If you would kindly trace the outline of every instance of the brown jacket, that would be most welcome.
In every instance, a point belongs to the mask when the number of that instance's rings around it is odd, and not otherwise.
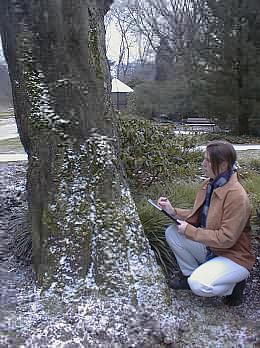
[[[209,246],[215,255],[226,257],[243,266],[250,270],[253,266],[255,259],[252,251],[250,237],[251,230],[250,221],[250,215],[251,211],[247,194],[237,178],[237,174],[233,174],[227,184],[214,190],[212,194],[210,206],[208,212],[206,228],[198,228],[202,208],[206,194],[206,189],[209,179],[205,180],[201,188],[197,194],[193,209],[191,210],[176,208],[177,216],[189,222],[184,233],[186,237]]]

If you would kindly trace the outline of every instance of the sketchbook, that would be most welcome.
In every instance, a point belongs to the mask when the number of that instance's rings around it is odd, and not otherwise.
[[[180,222],[174,217],[167,212],[154,202],[153,200],[149,199],[148,198],[148,202],[157,209],[162,212],[171,219],[177,224],[180,225]]]

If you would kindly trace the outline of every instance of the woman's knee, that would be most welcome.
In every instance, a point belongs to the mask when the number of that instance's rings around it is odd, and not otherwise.
[[[234,283],[226,284],[212,285],[208,285],[201,282],[190,277],[188,280],[189,285],[193,293],[199,296],[205,297],[222,296],[230,295],[232,293],[233,289],[236,284]]]
[[[192,276],[188,278],[188,281],[190,288],[194,294],[199,295],[197,296],[210,297],[215,296],[215,294],[213,292],[213,287],[205,284],[197,280],[192,278]]]
[[[174,240],[175,240],[178,233],[176,227],[172,225],[170,225],[170,227],[169,225],[165,231],[165,236],[166,240],[168,243],[169,244]]]

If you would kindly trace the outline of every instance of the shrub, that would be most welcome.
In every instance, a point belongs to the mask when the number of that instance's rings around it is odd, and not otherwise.
[[[213,132],[215,133],[206,133],[202,135],[202,141],[206,142],[216,140],[224,140],[228,141],[232,143],[241,144],[253,144],[251,143],[259,144],[260,142],[260,137],[256,137],[247,135],[239,135],[232,133],[219,132],[217,133]]]
[[[195,148],[197,144],[198,140],[197,136],[177,135],[174,132],[174,126],[167,124],[168,125],[159,124],[149,120],[139,119],[120,118],[118,121],[118,126],[121,148],[121,158],[125,167],[128,178],[132,187],[137,190],[143,190],[155,183],[163,182],[173,178],[194,177],[197,173],[198,163],[200,163],[202,158],[202,153]]]
[[[156,201],[159,196],[167,196],[176,206],[189,207],[193,204],[194,200],[197,183],[191,182],[190,178],[195,179],[195,176],[198,172],[202,157],[202,152],[195,149],[198,142],[198,136],[174,135],[174,125],[159,124],[150,120],[131,118],[124,114],[118,121],[118,128],[121,146],[120,153],[137,207],[140,218],[144,228],[145,233],[166,275],[169,276],[178,268],[173,254],[167,245],[164,234],[166,226],[172,222],[165,215],[159,212],[148,203],[146,197],[152,198]]]

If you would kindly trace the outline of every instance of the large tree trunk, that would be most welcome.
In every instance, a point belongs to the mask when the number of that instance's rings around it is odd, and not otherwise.
[[[29,160],[27,183],[30,222],[33,244],[33,261],[38,279],[42,286],[60,291],[80,283],[84,288],[98,290],[108,294],[115,293],[130,297],[139,303],[150,302],[152,297],[165,301],[165,287],[152,287],[158,280],[162,282],[163,276],[157,265],[141,226],[134,204],[124,179],[118,158],[109,97],[110,81],[107,62],[105,55],[103,16],[112,1],[74,0],[1,0],[0,8],[1,18],[1,31],[5,55],[9,66],[18,130]]]

